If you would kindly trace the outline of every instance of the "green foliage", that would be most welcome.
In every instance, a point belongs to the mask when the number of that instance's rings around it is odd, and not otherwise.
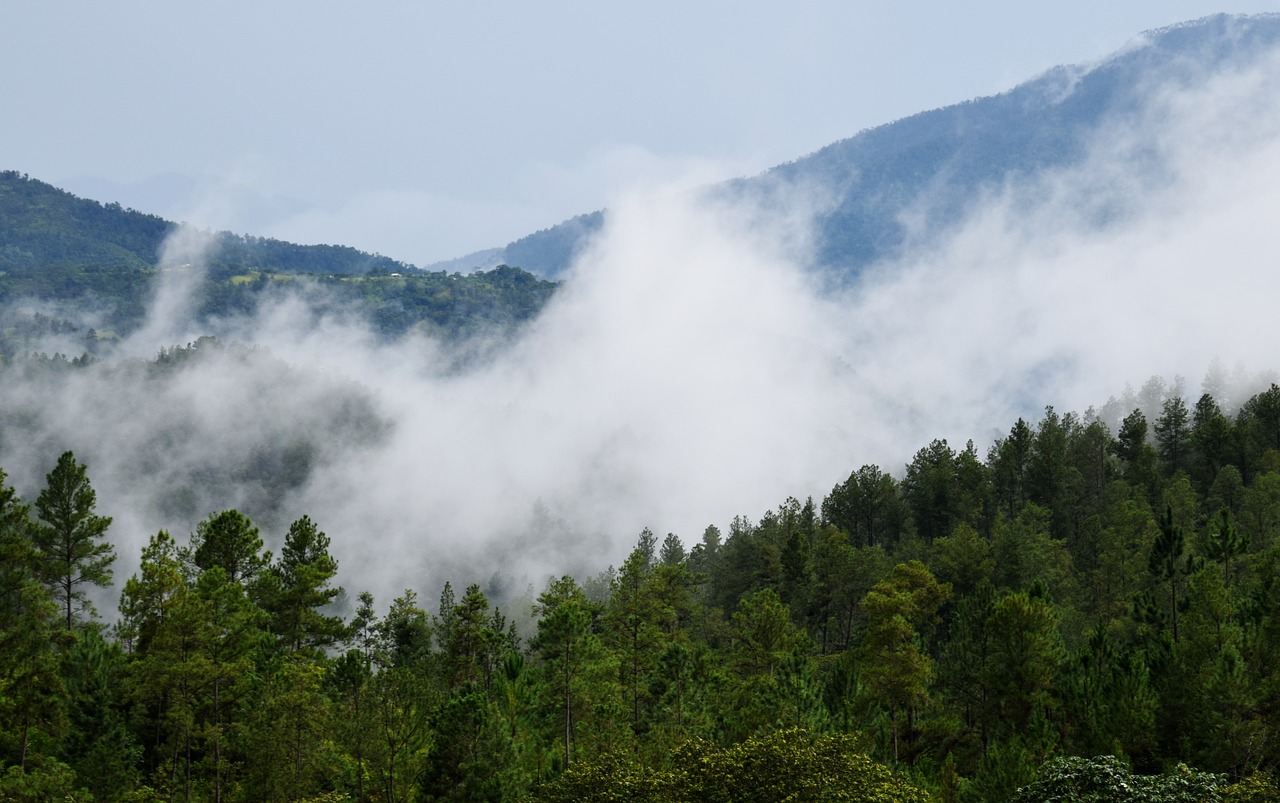
[[[1164,774],[1152,776],[1133,775],[1118,758],[1109,755],[1090,759],[1071,757],[1054,759],[1042,767],[1035,782],[1019,790],[1012,800],[1016,803],[1047,803],[1058,801],[1076,803],[1104,802],[1133,803],[1200,803],[1200,801],[1218,799],[1218,790],[1227,785],[1223,776],[1191,770],[1183,764]]]
[[[11,767],[3,782],[17,798],[28,793],[11,790],[40,788],[65,775],[65,767],[53,761],[69,725],[67,715],[68,692],[60,671],[58,651],[66,645],[72,634],[59,621],[59,607],[41,580],[43,561],[33,541],[27,506],[21,503],[13,489],[4,485],[5,473],[0,470],[0,769]]]
[[[1248,777],[1220,789],[1221,800],[1225,803],[1274,803],[1280,800],[1280,787],[1272,776],[1260,772],[1256,772]]]
[[[272,239],[206,232],[211,245],[204,279],[197,290],[195,317],[201,323],[254,312],[260,304],[302,287],[312,291],[302,295],[317,313],[358,314],[382,335],[391,339],[419,329],[452,341],[476,334],[510,330],[535,317],[558,286],[506,265],[468,275],[425,272],[389,258],[335,245],[297,245]],[[125,335],[143,324],[147,304],[163,271],[159,266],[162,245],[178,227],[157,217],[77,197],[13,171],[0,171],[0,304],[28,298],[106,312],[106,328]],[[97,349],[98,336],[75,322],[30,316],[0,326],[0,359],[30,351],[28,345],[52,328],[75,335],[89,354]]]
[[[305,515],[290,525],[278,562],[272,565],[260,596],[266,600],[266,608],[272,619],[271,627],[281,646],[290,652],[306,651],[318,656],[341,640],[345,632],[345,627],[340,617],[323,614],[320,609],[332,604],[343,589],[329,586],[338,569],[337,561],[329,554],[329,538]]]
[[[270,556],[262,554],[263,543],[258,530],[247,517],[236,510],[226,510],[212,515],[198,524],[191,540],[190,561],[199,571],[218,567],[223,570],[228,581],[245,585],[251,584],[270,562]]]
[[[102,800],[511,800],[751,800],[924,799],[904,776],[949,800],[1275,800],[1270,773],[1280,764],[1280,732],[1272,722],[1280,691],[1273,669],[1280,656],[1280,476],[1261,455],[1250,474],[1231,462],[1255,457],[1230,452],[1207,487],[1196,477],[1195,438],[1188,470],[1125,480],[1127,449],[1141,461],[1150,444],[1113,442],[1104,426],[1049,411],[1036,429],[1017,425],[984,464],[940,445],[921,451],[913,486],[864,465],[819,505],[790,498],[758,519],[734,518],[725,540],[710,526],[693,550],[646,529],[619,569],[600,573],[586,588],[569,575],[549,582],[532,609],[534,634],[526,646],[476,582],[457,597],[446,583],[433,617],[408,589],[381,616],[367,593],[346,623],[337,615],[336,559],[327,536],[305,515],[273,540],[284,545],[277,560],[263,550],[264,534],[241,512],[228,509],[199,522],[186,546],[160,531],[142,551],[137,571],[125,584],[115,630],[66,625],[64,598],[54,598],[35,537],[54,522],[51,490],[40,525],[0,476],[0,786],[18,799],[89,793]],[[923,511],[952,529],[929,540],[914,534],[909,493]],[[169,354],[161,372],[209,351],[206,345]],[[62,472],[75,480],[83,469],[68,453]],[[929,477],[945,479],[939,498],[926,493]],[[901,511],[900,527],[881,515]]]
[[[911,803],[929,801],[929,795],[858,752],[858,741],[852,736],[816,736],[804,730],[789,729],[720,749],[701,741],[691,741],[677,749],[672,770],[654,771],[623,757],[608,755],[575,767],[539,790],[538,799],[550,803],[562,801],[704,801],[708,803],[765,803],[781,801],[833,803],[843,801]]]
[[[77,462],[72,452],[67,451],[60,456],[56,465],[47,476],[45,489],[38,495],[34,508],[41,522],[32,533],[41,576],[65,611],[65,628],[70,631],[73,627],[77,610],[94,612],[82,589],[85,584],[107,586],[111,580],[110,566],[115,560],[114,547],[103,539],[112,519],[95,514],[96,495],[89,482],[85,465]]]

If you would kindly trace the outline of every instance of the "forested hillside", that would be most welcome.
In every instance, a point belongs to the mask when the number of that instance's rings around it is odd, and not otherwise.
[[[113,576],[113,522],[99,515],[92,470],[71,454],[49,455],[46,485],[33,500],[0,490],[0,798],[19,800],[796,800],[1278,800],[1280,691],[1273,671],[1280,649],[1280,385],[1242,400],[1164,392],[1151,419],[1134,408],[1112,432],[1100,417],[1046,411],[1038,421],[1016,420],[985,454],[935,439],[901,467],[863,465],[820,500],[788,499],[753,520],[740,516],[689,538],[642,531],[633,550],[602,574],[550,578],[531,598],[498,600],[474,577],[440,588],[409,588],[391,601],[335,586],[341,561],[319,523],[298,510],[273,556],[255,524],[235,509],[216,512],[181,533],[154,533],[115,610],[94,611],[86,599]]]
[[[71,335],[84,352],[94,353],[102,340],[126,336],[141,326],[164,272],[190,270],[195,259],[202,278],[195,290],[194,317],[214,335],[218,320],[255,313],[261,301],[291,294],[306,298],[317,314],[362,315],[381,335],[393,339],[417,328],[446,339],[511,328],[532,319],[556,286],[510,266],[467,275],[423,272],[403,263],[340,245],[301,246],[279,240],[202,231],[199,255],[181,254],[164,264],[164,243],[180,232],[177,225],[154,216],[75,196],[13,170],[0,173],[0,307],[0,360],[33,349],[49,334]]]

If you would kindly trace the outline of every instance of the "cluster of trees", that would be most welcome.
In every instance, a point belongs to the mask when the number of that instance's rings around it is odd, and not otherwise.
[[[184,542],[162,531],[151,538],[123,592],[114,628],[98,625],[84,592],[109,580],[112,554],[83,465],[64,453],[31,509],[0,487],[0,798],[102,800],[1008,800],[1280,800],[1271,774],[1280,763],[1280,688],[1272,671],[1280,651],[1280,389],[1275,384],[1228,415],[1208,393],[1191,408],[1176,394],[1163,399],[1154,424],[1134,410],[1113,435],[1101,421],[1047,411],[1035,425],[1019,419],[985,456],[937,440],[919,451],[898,478],[872,465],[857,469],[820,502],[789,499],[754,522],[738,516],[724,534],[712,525],[693,546],[645,531],[621,565],[589,578],[552,578],[531,603],[535,623],[522,634],[475,583],[458,595],[446,584],[432,613],[410,589],[382,608],[362,592],[345,618],[328,537],[305,515],[290,527],[277,558],[248,519],[232,509],[207,517]]]
[[[305,281],[313,281],[323,290],[308,297],[317,314],[359,314],[381,335],[392,339],[416,328],[446,341],[457,341],[468,336],[497,332],[507,333],[536,316],[559,286],[518,268],[502,265],[490,270],[466,274],[439,272],[379,272],[366,276],[329,275],[311,279],[256,270],[235,275],[236,267],[225,277],[212,276],[196,314],[203,321],[235,314],[252,315],[264,297],[270,298]]]

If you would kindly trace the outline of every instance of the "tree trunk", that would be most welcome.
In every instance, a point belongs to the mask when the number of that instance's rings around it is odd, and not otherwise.
[[[565,729],[564,736],[565,758],[565,768],[567,769],[570,765],[571,730],[572,725],[571,702],[570,671],[570,650],[566,642],[565,659]]]

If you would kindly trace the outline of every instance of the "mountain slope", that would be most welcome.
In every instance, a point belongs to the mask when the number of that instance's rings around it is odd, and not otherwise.
[[[753,178],[735,180],[709,190],[714,195],[766,200],[781,189],[798,184],[834,201],[817,222],[819,263],[846,277],[856,276],[864,266],[895,255],[920,231],[936,237],[961,218],[975,197],[1009,179],[1076,163],[1103,126],[1122,121],[1136,112],[1151,93],[1170,82],[1192,85],[1225,66],[1240,65],[1261,54],[1275,51],[1280,43],[1280,15],[1232,16],[1222,14],[1143,34],[1129,47],[1095,65],[1060,66],[1005,93],[926,112],[868,130]],[[565,270],[584,241],[602,226],[607,213],[593,211],[511,243],[499,252],[482,252],[490,260],[504,261],[552,278]],[[912,223],[902,220],[909,211]]]
[[[111,265],[141,268],[158,263],[163,243],[177,225],[159,217],[79,197],[15,171],[0,171],[0,271],[15,274],[50,265]],[[283,273],[362,275],[372,272],[413,270],[412,266],[381,256],[365,253],[351,247],[328,245],[299,245],[273,239],[241,236],[225,232],[213,233],[212,266],[232,270],[249,267]]]
[[[449,339],[497,328],[507,328],[532,318],[554,291],[555,284],[506,266],[465,276],[423,271],[388,258],[333,245],[303,246],[277,240],[219,232],[195,237],[202,243],[162,265],[165,243],[180,227],[159,217],[78,197],[16,171],[0,171],[0,360],[39,347],[49,334],[72,335],[71,343],[90,352],[106,331],[124,335],[141,326],[162,270],[200,259],[205,270],[193,303],[196,319],[212,328],[219,320],[252,313],[262,301],[275,299],[301,285],[318,290],[305,297],[315,313],[362,314],[381,335],[394,337],[418,327]],[[23,302],[31,302],[44,312],[22,313]]]

